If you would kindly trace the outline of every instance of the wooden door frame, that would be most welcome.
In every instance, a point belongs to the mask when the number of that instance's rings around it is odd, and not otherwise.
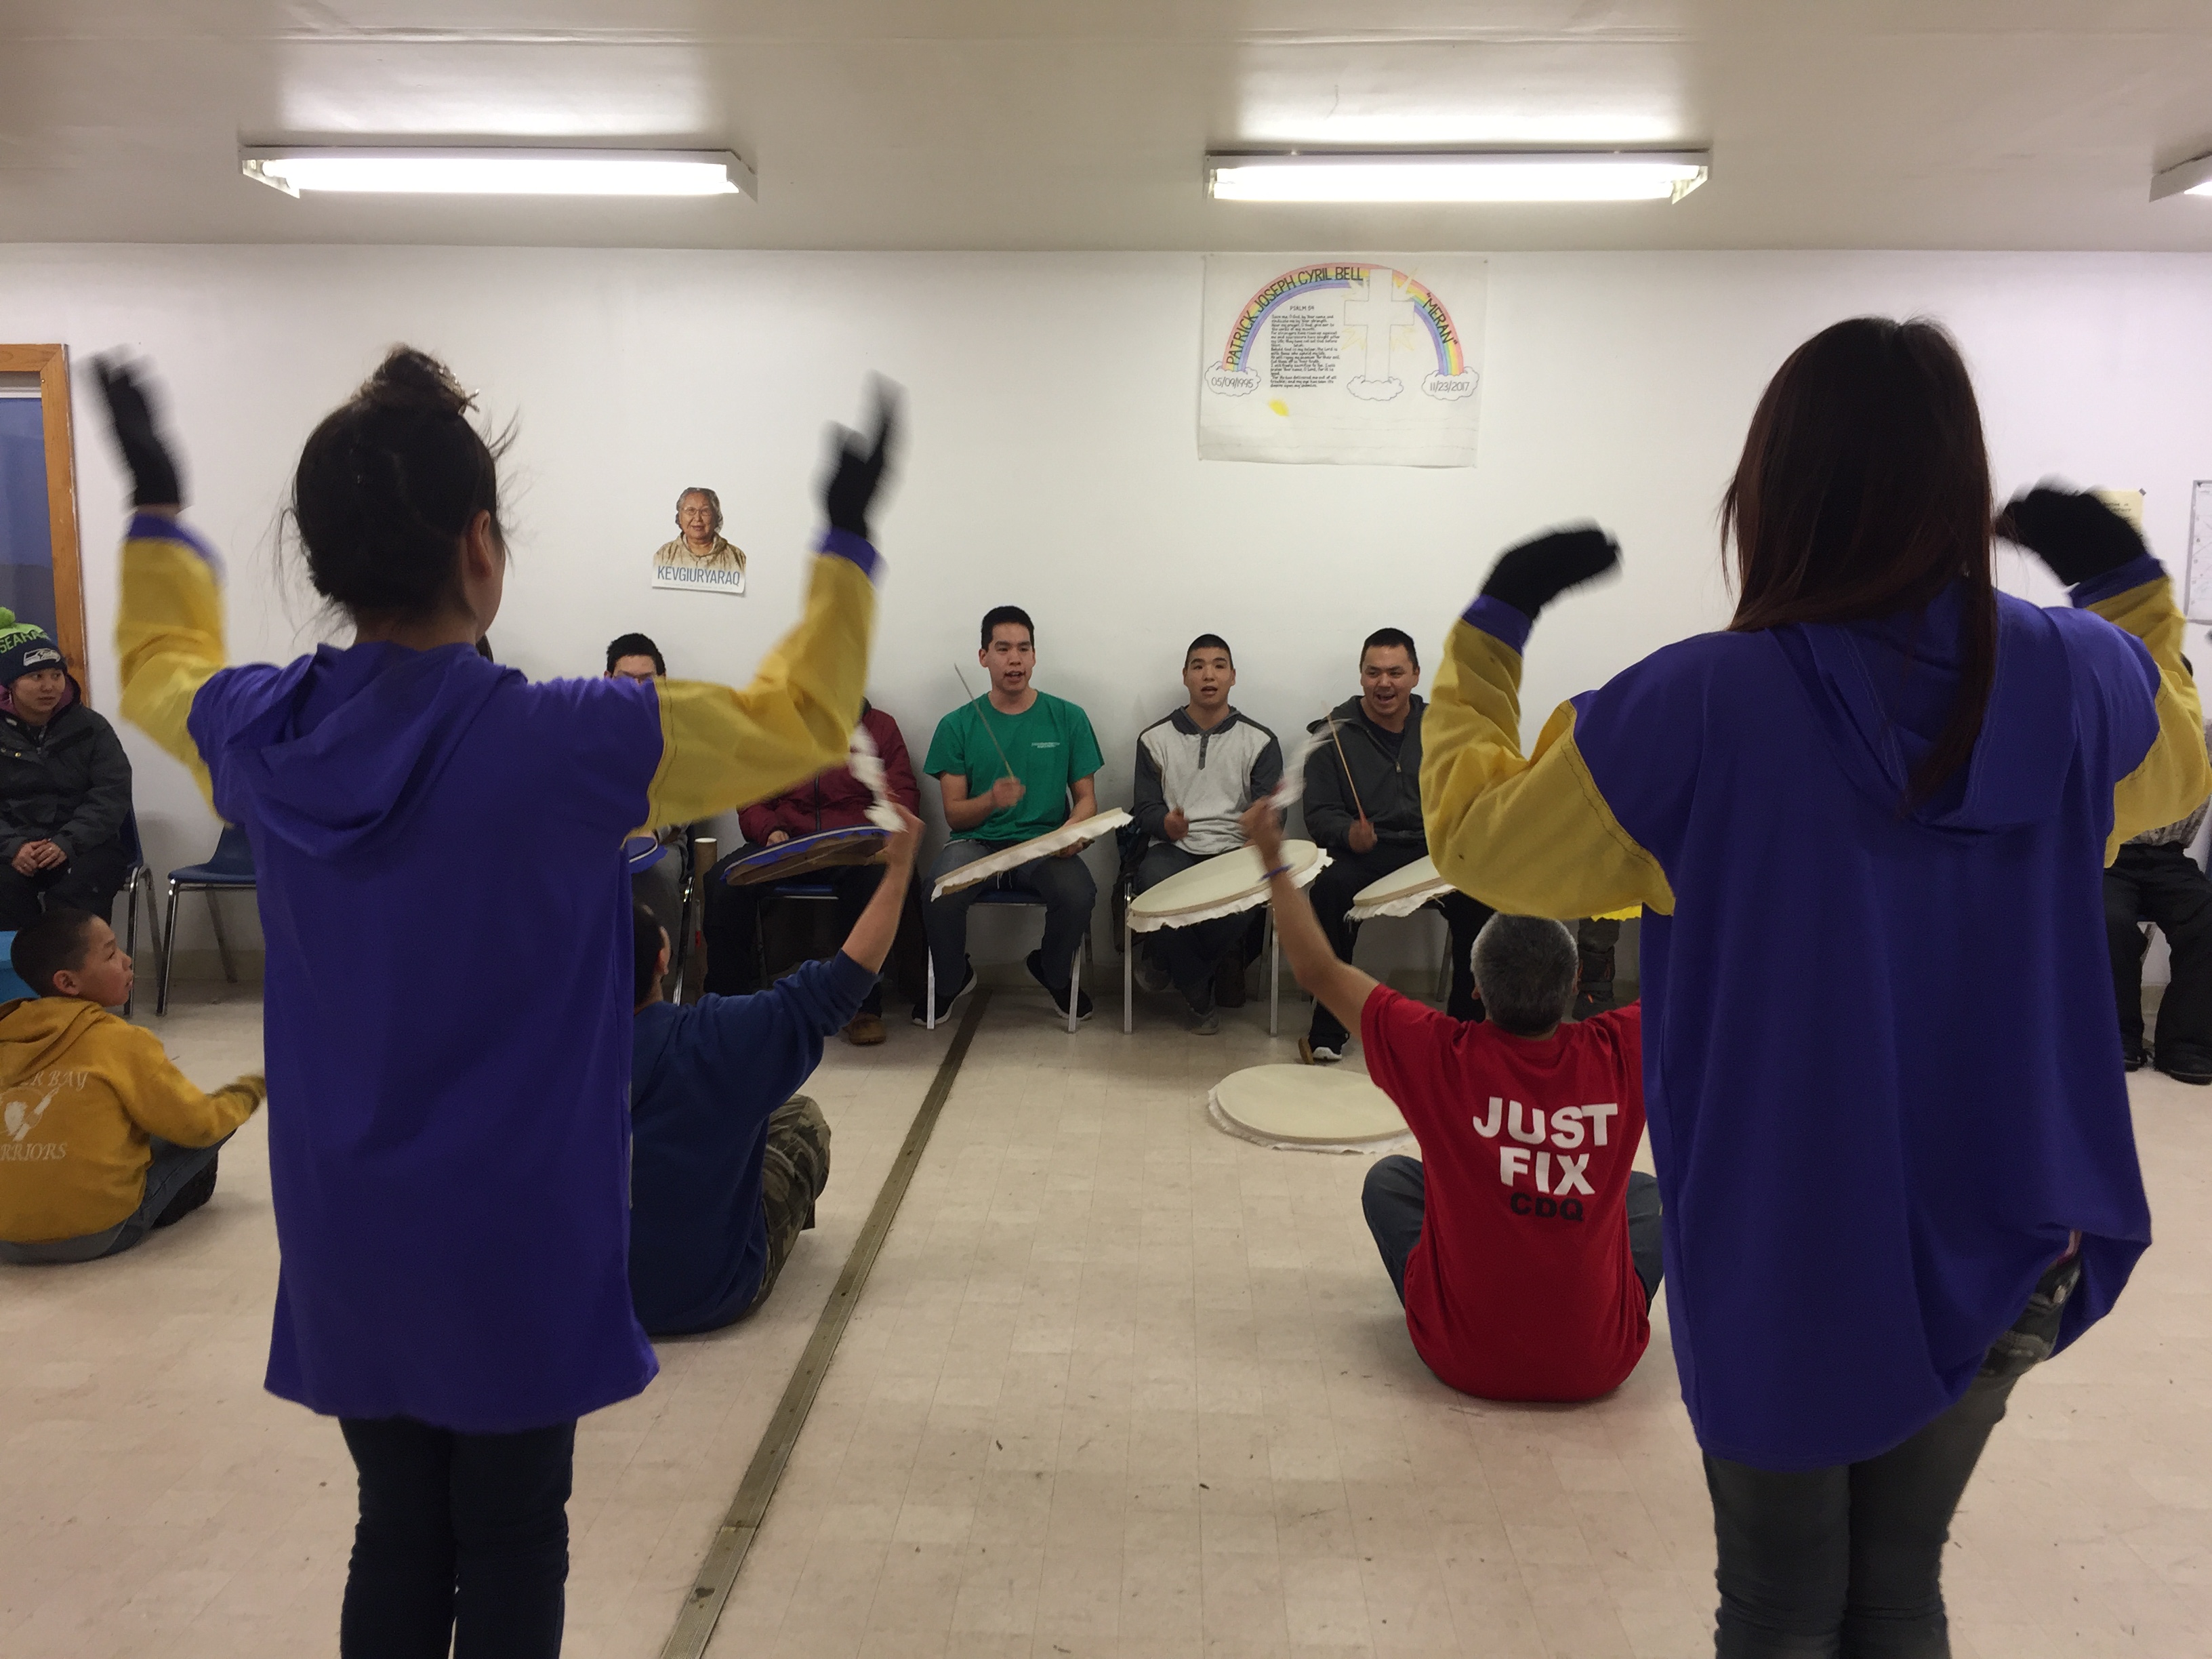
[[[74,473],[74,459],[67,348],[60,344],[0,344],[0,373],[36,374],[39,377],[58,644],[88,704],[91,685]]]

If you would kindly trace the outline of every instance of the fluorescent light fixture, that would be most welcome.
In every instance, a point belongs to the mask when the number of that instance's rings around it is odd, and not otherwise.
[[[1340,152],[1208,155],[1208,192],[1217,199],[1282,203],[1499,203],[1678,201],[1708,179],[1710,152],[1581,150],[1553,152]]]
[[[2155,200],[2179,194],[2212,196],[2212,154],[2183,163],[2154,174],[2151,185],[2150,198]]]
[[[240,152],[244,175],[293,196],[309,191],[374,193],[632,197],[755,196],[755,174],[732,153],[725,151],[521,149],[263,147]]]

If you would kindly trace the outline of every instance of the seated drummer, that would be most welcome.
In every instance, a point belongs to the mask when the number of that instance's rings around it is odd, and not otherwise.
[[[1650,1340],[1649,1310],[1662,1274],[1661,1207],[1656,1179],[1631,1167],[1644,1133],[1640,1005],[1564,1024],[1578,983],[1577,941],[1565,925],[1547,919],[1496,914],[1478,933],[1471,966],[1490,1017],[1485,1024],[1463,1023],[1425,1008],[1337,958],[1283,865],[1274,813],[1255,807],[1244,822],[1269,871],[1278,936],[1299,982],[1343,1019],[1361,1024],[1370,1078],[1399,1106],[1422,1156],[1379,1158],[1364,1180],[1362,1206],[1420,1358],[1444,1383],[1480,1398],[1578,1402],[1612,1391],[1632,1371]]]
[[[663,845],[674,849],[651,866],[632,876],[633,901],[645,904],[673,939],[683,929],[683,866],[681,848],[686,837],[684,825],[655,826],[654,833]],[[666,665],[659,649],[650,637],[636,631],[620,635],[606,647],[605,677],[644,681],[666,678]]]
[[[981,620],[979,659],[989,679],[988,694],[945,715],[935,728],[924,769],[939,780],[950,839],[933,866],[933,882],[965,864],[1096,814],[1095,775],[1103,760],[1089,719],[1080,706],[1037,691],[1030,682],[1036,661],[1033,625],[1025,611],[1007,605],[990,610]],[[1065,1018],[1074,957],[1091,922],[1097,886],[1077,848],[1030,861],[989,882],[954,890],[926,904],[926,923],[941,1018],[975,981],[964,946],[968,910],[988,887],[1021,890],[1036,896],[1047,908],[1044,939],[1025,964]],[[1089,1019],[1093,1001],[1086,990],[1079,996],[1077,1019]],[[924,1023],[927,1011],[917,1007],[915,1022]]]
[[[1358,891],[1427,854],[1419,789],[1423,700],[1413,692],[1421,674],[1413,641],[1403,630],[1386,627],[1367,636],[1360,657],[1361,691],[1308,728],[1322,735],[1306,762],[1303,816],[1309,837],[1330,854],[1333,860],[1310,887],[1312,906],[1340,961],[1351,962],[1358,929],[1346,915]],[[1482,1018],[1470,967],[1472,943],[1492,910],[1464,894],[1451,891],[1439,901],[1449,928],[1452,970],[1448,1013],[1462,1020]],[[1325,1002],[1316,997],[1309,1032],[1299,1042],[1300,1057],[1307,1064],[1336,1062],[1348,1046],[1346,1029]]]
[[[1133,815],[1154,842],[1139,864],[1133,887],[1139,895],[1171,876],[1245,844],[1238,818],[1253,802],[1272,793],[1280,781],[1284,761],[1276,735],[1231,706],[1229,696],[1237,679],[1231,648],[1218,635],[1205,634],[1190,642],[1182,670],[1188,704],[1138,734]],[[1139,936],[1139,979],[1148,990],[1159,991],[1171,982],[1188,1006],[1193,1032],[1211,1036],[1220,1030],[1216,1003],[1241,1004],[1249,916],[1237,915]]]
[[[704,885],[703,927],[708,951],[705,990],[720,995],[743,995],[763,989],[760,926],[761,907],[775,893],[773,878],[732,887],[725,878],[732,865],[763,849],[823,832],[866,825],[873,795],[848,767],[837,767],[740,812],[739,823],[748,844],[717,863]],[[890,714],[864,701],[860,724],[872,736],[885,769],[887,787],[892,798],[909,812],[920,812],[919,789],[901,730]],[[800,879],[828,884],[835,895],[838,931],[849,933],[884,876],[884,865],[870,863],[824,868],[806,872]],[[880,981],[872,988],[842,1034],[854,1046],[872,1046],[884,1042]]]
[[[830,1172],[830,1127],[812,1100],[794,1093],[820,1062],[825,1037],[848,1024],[883,964],[896,933],[921,826],[910,814],[884,848],[884,878],[836,956],[806,964],[760,994],[671,1006],[660,997],[670,956],[668,938],[642,906],[634,908],[634,994],[629,1277],[638,1321],[653,1337],[716,1329],[744,1317],[768,1297],[800,1233],[810,1226]]]

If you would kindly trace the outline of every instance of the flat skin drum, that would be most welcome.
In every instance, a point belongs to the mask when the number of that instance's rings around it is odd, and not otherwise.
[[[1246,1068],[1223,1079],[1214,1091],[1214,1103],[1221,1113],[1256,1138],[1285,1144],[1344,1145],[1393,1140],[1409,1133],[1395,1105],[1365,1075],[1340,1067],[1279,1064]]]

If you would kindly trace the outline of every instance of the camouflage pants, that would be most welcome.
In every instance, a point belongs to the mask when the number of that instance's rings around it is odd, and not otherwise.
[[[776,1109],[769,1118],[762,1170],[762,1200],[766,1220],[767,1256],[761,1284],[746,1312],[748,1316],[768,1298],[801,1232],[813,1226],[815,1202],[826,1186],[830,1165],[830,1128],[817,1105],[808,1097],[798,1094]]]

